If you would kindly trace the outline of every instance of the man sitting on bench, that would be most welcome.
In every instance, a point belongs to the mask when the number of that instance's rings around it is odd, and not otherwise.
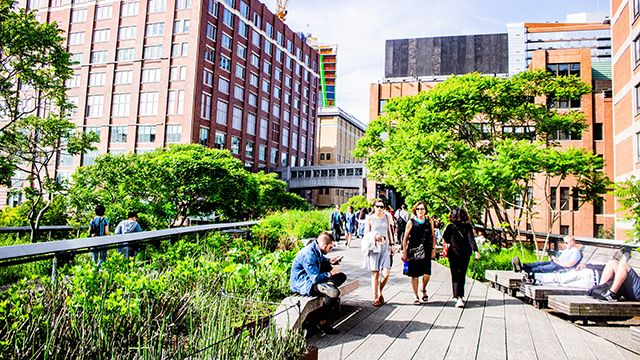
[[[593,295],[597,298],[608,301],[616,301],[621,297],[629,301],[640,301],[640,277],[632,267],[628,263],[626,257],[622,257],[619,261],[613,260],[608,262],[603,271],[600,281],[600,285],[605,284],[610,281],[612,281],[611,287],[601,295]]]
[[[340,293],[338,287],[346,281],[346,275],[340,271],[339,264],[342,258],[341,256],[335,256],[330,259],[325,256],[335,245],[333,235],[328,232],[324,232],[319,235],[317,239],[306,246],[298,252],[293,262],[290,279],[290,286],[291,290],[304,296],[320,296],[324,297],[324,303],[319,315],[320,319],[317,326],[321,333],[326,334],[335,334],[339,332],[327,323],[332,310],[338,305]]]
[[[550,261],[537,262],[526,264],[522,264],[516,255],[512,260],[513,268],[515,272],[519,272],[524,271],[529,274],[536,273],[543,273],[562,272],[574,268],[579,263],[582,258],[582,255],[577,247],[573,236],[566,236],[563,238],[566,247],[565,249],[558,258],[550,257]]]
[[[598,283],[605,265],[597,264],[587,264],[579,264],[575,269],[569,271],[556,273],[524,273],[522,279],[523,283],[533,285],[550,285],[563,286],[580,289],[588,290]]]

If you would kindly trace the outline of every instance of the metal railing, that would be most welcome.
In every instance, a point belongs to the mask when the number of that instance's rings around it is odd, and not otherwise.
[[[126,245],[131,246],[142,245],[147,243],[176,238],[180,236],[212,231],[219,231],[231,229],[244,228],[255,225],[258,221],[240,222],[202,225],[141,232],[119,235],[113,235],[97,237],[73,239],[38,243],[7,246],[0,247],[0,267],[48,259],[54,259],[54,268],[58,260],[67,259],[77,254],[93,251],[111,249]]]

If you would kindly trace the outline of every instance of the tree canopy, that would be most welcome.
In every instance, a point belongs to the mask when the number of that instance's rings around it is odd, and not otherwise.
[[[453,206],[461,205],[467,208],[475,221],[482,222],[482,215],[489,213],[496,215],[498,224],[504,224],[511,233],[515,231],[515,221],[507,210],[516,198],[527,199],[528,190],[537,174],[544,174],[549,181],[560,181],[572,175],[575,179],[583,201],[589,201],[606,191],[608,180],[602,173],[603,161],[597,155],[583,149],[572,148],[564,149],[553,138],[559,131],[579,135],[587,127],[582,111],[556,111],[545,104],[543,100],[577,99],[590,92],[590,87],[575,76],[556,76],[541,70],[521,73],[508,79],[486,76],[476,73],[453,77],[437,85],[430,90],[416,95],[390,100],[386,106],[386,113],[370,123],[365,135],[358,143],[353,154],[365,160],[371,178],[395,187],[411,202],[426,198],[435,214],[448,212]],[[536,206],[532,198],[524,202],[530,206]]]

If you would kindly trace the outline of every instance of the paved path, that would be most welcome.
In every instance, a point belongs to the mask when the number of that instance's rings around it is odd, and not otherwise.
[[[413,296],[408,278],[402,275],[402,265],[399,255],[395,256],[391,279],[384,292],[387,304],[379,308],[373,308],[369,274],[360,268],[361,257],[358,239],[354,241],[352,248],[345,249],[343,240],[333,252],[345,256],[341,269],[351,277],[360,277],[361,288],[342,298],[343,310],[340,318],[334,324],[341,334],[321,337],[315,336],[308,340],[320,348],[319,359],[343,359],[497,359],[640,359],[640,348],[632,348],[635,344],[629,341],[619,342],[601,337],[546,312],[533,307],[474,280],[467,279],[466,293],[468,298],[466,309],[454,308],[452,299],[449,269],[434,262],[432,279],[428,286],[429,304],[417,306],[412,304]],[[630,338],[629,330],[622,333]]]

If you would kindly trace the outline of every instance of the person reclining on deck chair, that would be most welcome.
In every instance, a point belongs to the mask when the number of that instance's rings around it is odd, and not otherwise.
[[[598,287],[603,286],[607,286],[607,283],[611,282],[610,288],[603,293],[596,291],[590,291],[592,296],[599,299],[609,301],[616,301],[622,298],[629,301],[640,301],[640,277],[632,267],[628,263],[627,257],[623,256],[618,260],[612,260],[608,262],[603,271]]]
[[[563,286],[580,289],[588,290],[598,284],[600,278],[605,265],[603,264],[587,264],[579,264],[576,268],[565,272],[545,273],[523,273],[522,280],[523,284],[538,285],[550,285]]]
[[[336,256],[329,259],[325,256],[335,245],[334,238],[332,234],[328,232],[324,232],[319,235],[317,239],[309,244],[299,251],[293,261],[290,279],[290,287],[292,291],[304,296],[320,296],[324,297],[324,302],[319,314],[319,323],[315,325],[322,334],[335,334],[339,332],[329,325],[327,321],[331,313],[335,308],[339,301],[340,292],[338,287],[344,283],[347,277],[344,273],[340,272],[339,264],[342,257]]]
[[[534,273],[542,273],[563,272],[571,269],[578,265],[582,258],[582,254],[577,247],[573,236],[566,236],[563,238],[566,247],[565,249],[558,258],[550,257],[550,261],[537,262],[526,264],[522,264],[516,255],[512,260],[513,268],[515,272],[519,272],[524,271],[529,274]]]

